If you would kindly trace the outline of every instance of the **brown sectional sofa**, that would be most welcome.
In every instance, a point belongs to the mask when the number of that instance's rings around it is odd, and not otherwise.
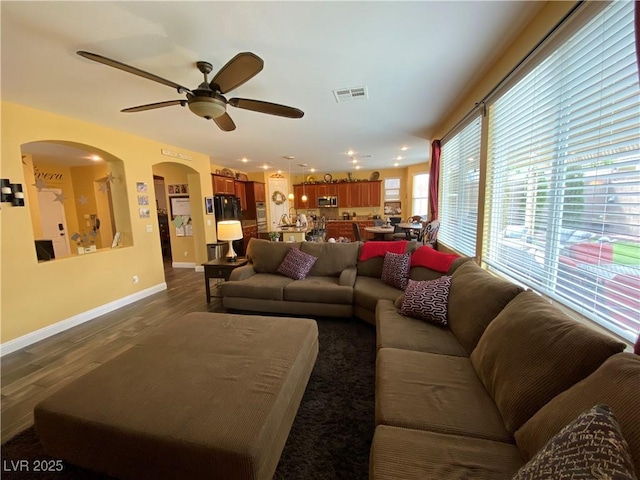
[[[471,261],[453,271],[448,309],[449,328],[445,328],[400,315],[391,300],[380,300],[376,310],[378,352],[376,370],[376,429],[370,455],[370,480],[408,479],[509,479],[562,428],[584,411],[597,404],[608,404],[617,418],[630,450],[636,473],[640,468],[640,356],[622,352],[625,345],[571,319],[533,292],[523,291],[509,282],[494,277]]]
[[[249,265],[236,269],[222,289],[224,307],[236,310],[327,316],[353,316],[376,325],[377,344],[375,433],[370,454],[370,480],[510,479],[548,440],[582,412],[597,404],[610,405],[629,447],[637,473],[640,468],[640,356],[621,352],[625,345],[569,318],[541,297],[486,272],[468,257],[455,260],[446,274],[452,277],[448,303],[448,327],[442,327],[399,314],[403,292],[381,281],[382,256],[359,262],[360,244],[279,243],[251,240],[248,250]],[[319,258],[306,279],[294,281],[275,272],[292,246]],[[427,268],[413,266],[409,276],[415,280],[433,280],[444,274]],[[406,252],[416,248],[415,243],[408,243]]]
[[[375,325],[375,310],[379,299],[395,300],[403,291],[386,284],[381,280],[383,257],[377,257],[362,261],[358,260],[362,246],[361,242],[343,243],[285,242],[273,242],[252,238],[247,247],[248,264],[233,271],[228,282],[224,283],[221,288],[223,306],[228,310],[283,314],[337,317],[349,317],[354,316]],[[302,280],[294,280],[278,273],[277,270],[290,248],[297,248],[318,258],[307,277]],[[424,267],[412,267],[409,277],[415,280],[428,280],[437,278],[443,274]],[[470,258],[461,258],[454,261],[448,273],[452,273],[458,266]],[[418,245],[414,242],[408,242],[405,251],[412,252]]]

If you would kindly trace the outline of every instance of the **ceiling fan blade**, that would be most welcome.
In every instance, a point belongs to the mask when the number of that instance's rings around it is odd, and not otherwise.
[[[149,110],[171,106],[177,105],[186,106],[188,101],[184,100],[172,100],[174,101],[156,102],[158,103],[147,104],[139,106],[128,108],[121,110],[121,112],[126,113],[130,113],[144,111]]]
[[[212,119],[218,126],[221,130],[226,131],[232,131],[236,129],[236,125],[235,124],[229,115],[225,112],[224,114],[219,117]]]
[[[210,83],[211,88],[224,94],[236,88],[249,80],[263,69],[264,63],[262,59],[253,53],[247,52],[242,52],[233,57],[226,65],[221,68]]]
[[[109,58],[96,54],[84,51],[78,51],[77,54],[83,57],[124,71],[165,85],[176,89],[181,92],[192,92],[188,88],[176,83],[158,76]]]
[[[304,116],[304,112],[296,108],[273,103],[255,100],[239,98],[232,98],[227,103],[235,107],[254,111],[262,113],[290,118],[301,118]]]

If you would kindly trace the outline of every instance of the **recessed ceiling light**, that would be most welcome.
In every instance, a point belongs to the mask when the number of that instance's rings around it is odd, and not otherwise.
[[[352,158],[352,163],[355,164],[357,163],[357,159],[356,158]]]
[[[401,147],[402,152],[403,151],[405,151],[409,148],[406,146],[405,146]]]
[[[248,161],[249,160],[245,157],[244,156],[241,160],[243,163],[247,163]]]
[[[269,168],[268,165],[267,166],[266,164],[261,167],[266,170],[267,169]]]
[[[99,156],[97,155],[93,155],[89,158],[93,161],[100,161],[103,159]]]
[[[358,165],[354,168],[357,170],[361,168],[360,165]]]
[[[352,150],[350,150],[346,153],[350,156],[352,156],[355,152]]]
[[[399,164],[400,163],[396,162],[392,165],[395,167],[399,166]]]
[[[283,172],[281,170],[277,170],[277,173],[280,174]]]
[[[315,168],[311,168],[310,171],[312,173],[316,171],[316,169]]]
[[[399,156],[395,158],[397,159],[395,160],[399,160],[398,161],[403,159],[401,158],[403,157]]]

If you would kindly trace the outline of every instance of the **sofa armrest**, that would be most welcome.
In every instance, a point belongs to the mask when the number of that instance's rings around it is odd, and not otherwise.
[[[231,272],[229,279],[231,281],[235,281],[244,280],[256,274],[252,264],[246,264],[246,265],[236,268]]]
[[[343,270],[340,275],[338,284],[341,286],[347,286],[354,287],[357,274],[357,269],[354,265],[353,267],[349,267]]]

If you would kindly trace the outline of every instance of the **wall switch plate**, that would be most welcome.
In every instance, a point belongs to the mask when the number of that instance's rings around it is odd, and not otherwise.
[[[146,225],[146,232],[148,233],[152,233],[153,231],[153,225]]]
[[[207,219],[206,224],[207,222],[207,226],[211,226],[212,224],[211,220]]]

